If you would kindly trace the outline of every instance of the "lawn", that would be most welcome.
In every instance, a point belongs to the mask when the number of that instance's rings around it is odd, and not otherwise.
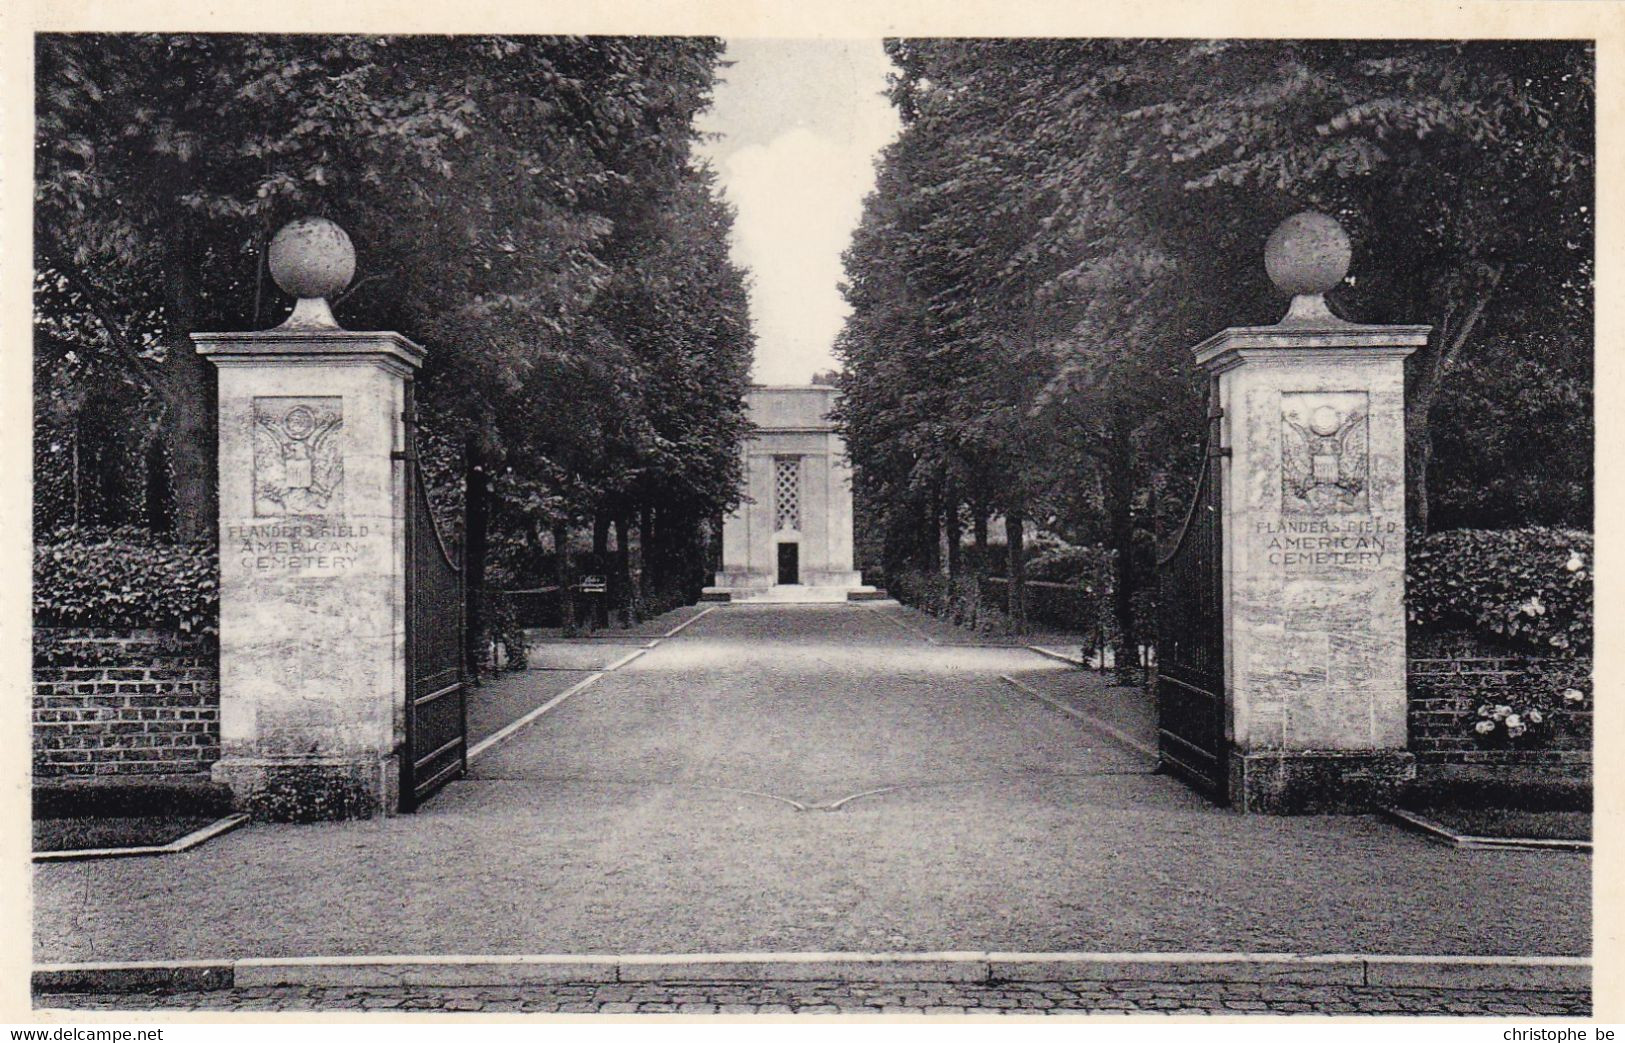
[[[33,849],[38,852],[154,846],[167,844],[215,821],[214,817],[164,815],[160,816],[50,818],[33,821]]]
[[[1426,807],[1414,809],[1420,814],[1459,834],[1482,837],[1517,839],[1587,840],[1592,839],[1592,817],[1590,812],[1570,810],[1540,811],[1511,808]]]

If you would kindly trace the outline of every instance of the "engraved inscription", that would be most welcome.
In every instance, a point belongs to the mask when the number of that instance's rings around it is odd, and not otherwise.
[[[234,556],[243,572],[258,574],[329,575],[351,571],[375,541],[368,538],[374,534],[370,525],[337,524],[320,520],[311,524],[247,524],[226,526],[226,550]]]
[[[1364,392],[1292,393],[1282,395],[1282,511],[1319,514],[1366,512],[1369,508],[1368,399]]]
[[[1398,538],[1398,524],[1392,520],[1376,518],[1321,518],[1285,519],[1279,521],[1261,520],[1254,523],[1254,530],[1262,537],[1267,562],[1272,565],[1304,570],[1330,567],[1373,566],[1381,564],[1390,547]]]
[[[253,488],[255,517],[337,514],[341,511],[343,462],[339,436],[343,425],[342,397],[256,397],[253,401]]]

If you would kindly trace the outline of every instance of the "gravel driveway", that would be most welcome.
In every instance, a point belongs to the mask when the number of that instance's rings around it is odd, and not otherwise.
[[[369,822],[305,826],[253,825],[181,856],[38,866],[35,956],[39,962],[259,955],[989,949],[1584,954],[1590,952],[1590,857],[1565,853],[1468,851],[1439,848],[1372,817],[1252,818],[1213,808],[1132,752],[999,680],[1000,673],[1060,686],[1082,673],[1018,648],[934,647],[863,606],[726,606],[589,687],[487,754],[417,815]]]

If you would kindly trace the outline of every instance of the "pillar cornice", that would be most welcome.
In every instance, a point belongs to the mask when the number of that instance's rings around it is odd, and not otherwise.
[[[282,365],[335,365],[366,364],[381,365],[407,376],[421,367],[426,355],[426,349],[399,333],[391,331],[362,331],[310,329],[280,329],[265,331],[196,333],[191,337],[198,353],[220,367],[274,363]]]
[[[1272,326],[1226,328],[1191,349],[1197,364],[1213,373],[1221,373],[1245,362],[1334,362],[1347,359],[1404,358],[1426,343],[1433,327],[1426,325],[1371,325],[1338,323],[1321,325],[1280,324]]]
[[[1232,327],[1215,333],[1191,350],[1199,366],[1216,375],[1239,366],[1242,362],[1335,362],[1341,359],[1377,359],[1383,357],[1405,357],[1425,344],[1433,328],[1415,324],[1404,327],[1369,327],[1350,322],[1310,327],[1283,324],[1270,327]]]

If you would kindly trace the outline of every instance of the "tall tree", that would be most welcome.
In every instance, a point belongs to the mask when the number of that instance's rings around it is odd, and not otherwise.
[[[291,216],[313,211],[338,219],[358,244],[363,276],[337,306],[348,324],[401,329],[432,349],[423,379],[442,415],[457,419],[477,464],[502,454],[501,423],[520,392],[551,368],[561,386],[590,381],[589,408],[626,384],[613,341],[582,326],[611,274],[616,220],[640,199],[659,199],[681,178],[693,135],[692,114],[706,102],[721,44],[713,40],[438,37],[159,36],[41,36],[38,43],[37,267],[65,281],[128,366],[165,404],[163,427],[175,476],[178,527],[189,536],[213,530],[212,370],[189,349],[191,331],[268,326],[280,305],[261,262],[266,237]],[[570,424],[577,399],[555,399],[557,423]]]
[[[1358,321],[1433,323],[1436,335],[1408,370],[1414,516],[1425,526],[1430,514],[1429,478],[1460,464],[1432,459],[1434,405],[1484,330],[1572,330],[1562,366],[1535,352],[1528,365],[1564,380],[1551,408],[1589,390],[1591,132],[1594,92],[1590,50],[1584,43],[1424,43],[1397,41],[904,40],[888,44],[896,68],[892,92],[905,129],[886,154],[847,263],[853,314],[839,342],[847,362],[841,421],[875,498],[906,503],[911,477],[955,469],[971,499],[1107,542],[1114,551],[1118,625],[1130,646],[1162,519],[1186,488],[1206,382],[1193,369],[1188,348],[1222,326],[1274,322],[1286,304],[1263,280],[1260,246],[1272,225],[1296,210],[1314,206],[1340,216],[1359,244],[1354,278],[1334,293],[1336,305]],[[1563,475],[1588,474],[1578,460]]]

